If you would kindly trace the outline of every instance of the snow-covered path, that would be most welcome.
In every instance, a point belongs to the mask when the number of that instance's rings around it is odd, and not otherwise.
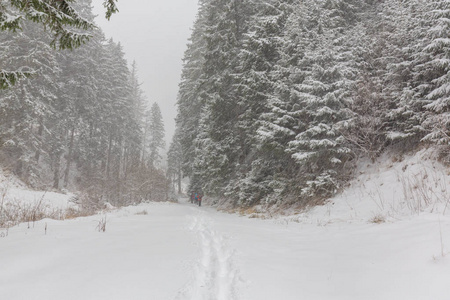
[[[153,205],[128,208],[106,215],[107,221],[106,232],[97,232],[96,227],[103,216],[98,216],[62,221],[45,220],[37,223],[34,228],[28,229],[26,223],[10,230],[7,238],[0,238],[0,299],[174,299],[174,294],[185,282],[190,270],[189,263],[195,259],[196,246],[192,242],[195,237],[185,226],[186,220],[184,207],[171,204],[151,204]],[[48,228],[46,236],[44,230],[46,222]]]
[[[152,203],[128,208],[107,214],[106,232],[95,231],[101,216],[62,221],[42,220],[29,230],[26,223],[10,229],[7,237],[0,238],[0,299],[20,300],[25,299],[100,299],[238,300],[290,299],[327,300],[394,300],[399,299],[448,300],[450,293],[450,220],[448,216],[425,214],[393,223],[376,224],[339,222],[324,224],[289,223],[286,219],[272,220],[251,219],[217,212],[213,208],[195,206],[191,204]]]
[[[192,278],[182,290],[178,296],[178,299],[199,299],[206,300],[210,299],[225,300],[229,300],[238,299],[237,289],[238,289],[239,271],[234,261],[234,250],[228,247],[227,238],[216,231],[214,227],[214,222],[210,213],[200,209],[194,209],[190,217],[191,221],[190,229],[196,234],[201,255],[193,269]]]

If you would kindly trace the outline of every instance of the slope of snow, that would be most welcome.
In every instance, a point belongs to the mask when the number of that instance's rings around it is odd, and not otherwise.
[[[59,210],[64,210],[70,207],[74,207],[74,204],[68,200],[74,195],[70,193],[65,194],[49,191],[30,190],[19,180],[13,176],[8,174],[2,170],[0,170],[0,203],[3,205],[11,204],[10,205],[35,207],[39,205],[40,207],[44,208],[48,211]]]
[[[449,189],[448,170],[431,160],[426,160],[423,152],[395,163],[391,161],[366,167],[345,192],[331,200],[328,204],[298,215],[265,220],[221,213],[209,207],[197,207],[182,199],[179,204],[167,203],[152,203],[123,208],[106,214],[63,221],[44,219],[30,228],[24,224],[0,231],[0,299],[47,299],[104,299],[239,300],[290,299],[327,300],[430,300],[449,300],[450,289],[450,207],[446,207],[448,198],[442,198]],[[406,196],[402,191],[405,182],[413,182],[419,173],[421,179],[431,178],[425,189],[435,196],[421,203],[405,189]],[[106,232],[100,232],[97,227],[106,219]],[[385,219],[377,224],[374,215]],[[423,188],[416,184],[415,190]]]
[[[368,222],[394,222],[427,213],[450,215],[450,170],[435,160],[431,150],[422,150],[414,155],[402,157],[400,162],[386,155],[380,158],[376,164],[362,164],[358,169],[358,176],[352,180],[342,193],[329,200],[322,206],[317,206],[294,217],[287,218],[298,222],[314,223],[321,225],[338,222],[349,222],[353,223]]]

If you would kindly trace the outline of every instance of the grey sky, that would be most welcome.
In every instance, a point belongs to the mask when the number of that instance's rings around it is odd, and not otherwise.
[[[93,0],[94,12],[99,15],[96,19],[96,23],[103,29],[107,38],[111,37],[117,42],[121,43],[127,59],[130,65],[134,59],[137,63],[139,79],[142,84],[142,88],[150,104],[157,101],[162,111],[166,133],[167,148],[171,140],[175,127],[176,106],[175,106],[182,65],[182,59],[197,11],[197,0],[118,0],[119,13],[112,16],[109,22],[104,17],[105,10],[102,5],[103,0]]]

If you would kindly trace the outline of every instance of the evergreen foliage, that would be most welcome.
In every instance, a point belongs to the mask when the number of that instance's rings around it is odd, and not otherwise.
[[[176,190],[178,194],[182,194],[182,188],[181,183],[183,178],[182,167],[182,149],[180,141],[180,137],[179,130],[177,130],[174,135],[167,154],[168,157],[167,160],[168,167],[167,172],[167,178],[171,181],[172,185],[172,189]]]
[[[148,155],[147,160],[150,165],[154,167],[158,165],[161,161],[162,157],[162,151],[165,147],[165,143],[164,139],[165,135],[163,120],[161,112],[159,105],[155,102],[151,107],[147,114],[146,134],[148,138]]]
[[[141,90],[135,62],[129,70],[121,45],[106,39],[100,29],[93,29],[89,43],[71,51],[57,51],[49,45],[53,38],[50,32],[26,20],[21,23],[21,33],[4,32],[0,38],[0,59],[3,68],[14,70],[21,68],[33,71],[37,76],[25,78],[1,91],[0,98],[0,160],[3,168],[10,170],[35,187],[76,190],[86,194],[86,204],[99,207],[107,201],[116,206],[150,200],[167,200],[169,184],[163,171],[157,168],[155,161],[160,155],[164,132],[160,110],[153,109],[159,123],[149,128],[158,134],[151,135],[156,149],[154,161],[144,155],[150,139],[143,134],[148,133],[144,113],[146,109],[144,96]],[[84,20],[93,21],[90,1],[78,1],[76,8]]]
[[[0,31],[16,32],[22,30],[27,20],[35,23],[40,27],[45,28],[52,36],[48,43],[53,47],[60,49],[72,49],[77,48],[88,41],[92,36],[91,32],[95,27],[93,19],[86,19],[80,11],[73,8],[82,5],[84,1],[68,0],[8,0],[0,2]],[[21,70],[22,67],[12,71],[5,70],[0,65],[0,90],[7,88],[15,84],[19,79],[26,78],[34,74],[33,70],[27,71]],[[118,11],[115,0],[105,0],[103,4],[106,9],[106,18],[109,19],[113,13]]]
[[[421,1],[294,0],[240,1],[202,0],[186,54],[178,99],[177,140],[182,150],[183,173],[191,178],[191,187],[203,187],[206,193],[239,206],[267,203],[297,203],[303,205],[335,195],[352,175],[353,163],[358,156],[365,156],[374,159],[390,145],[401,151],[413,149],[422,143],[441,144],[448,155],[450,126],[449,103],[449,4],[446,0]]]

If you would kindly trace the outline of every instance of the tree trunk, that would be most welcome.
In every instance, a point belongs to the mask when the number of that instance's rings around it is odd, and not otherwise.
[[[61,156],[59,153],[55,155],[54,176],[54,181],[53,188],[57,190],[58,189],[59,189],[60,171],[60,162]]]
[[[39,141],[42,137],[43,132],[44,128],[43,121],[41,117],[40,122],[39,129],[37,135],[39,139]],[[39,162],[39,161],[41,153],[41,147],[39,146],[36,151],[35,155],[35,159],[38,164]]]
[[[106,163],[105,172],[106,178],[109,178],[110,170],[111,159],[112,143],[113,139],[112,134],[110,134],[109,141],[108,149],[107,154]]]
[[[140,162],[140,167],[143,168],[145,164],[145,160],[146,150],[145,152],[146,144],[146,132],[144,132],[142,146],[142,154]]]
[[[181,168],[179,168],[178,173],[178,194],[181,194],[182,192],[181,184],[182,178],[182,173]]]
[[[119,152],[119,156],[117,159],[117,164],[116,177],[118,182],[120,183],[122,175],[123,161],[124,151],[123,144],[123,140],[124,139],[120,138],[118,144],[118,150],[119,148],[118,154]]]
[[[130,159],[129,157],[130,153],[129,148],[128,146],[124,146],[123,163],[123,169],[122,167],[123,173],[123,177],[124,181],[126,181],[128,176],[129,170]]]
[[[71,135],[69,145],[69,151],[68,151],[66,167],[64,175],[64,187],[67,188],[68,183],[69,179],[70,165],[71,165],[73,149],[74,140],[74,136],[75,128],[73,127],[71,131]]]

